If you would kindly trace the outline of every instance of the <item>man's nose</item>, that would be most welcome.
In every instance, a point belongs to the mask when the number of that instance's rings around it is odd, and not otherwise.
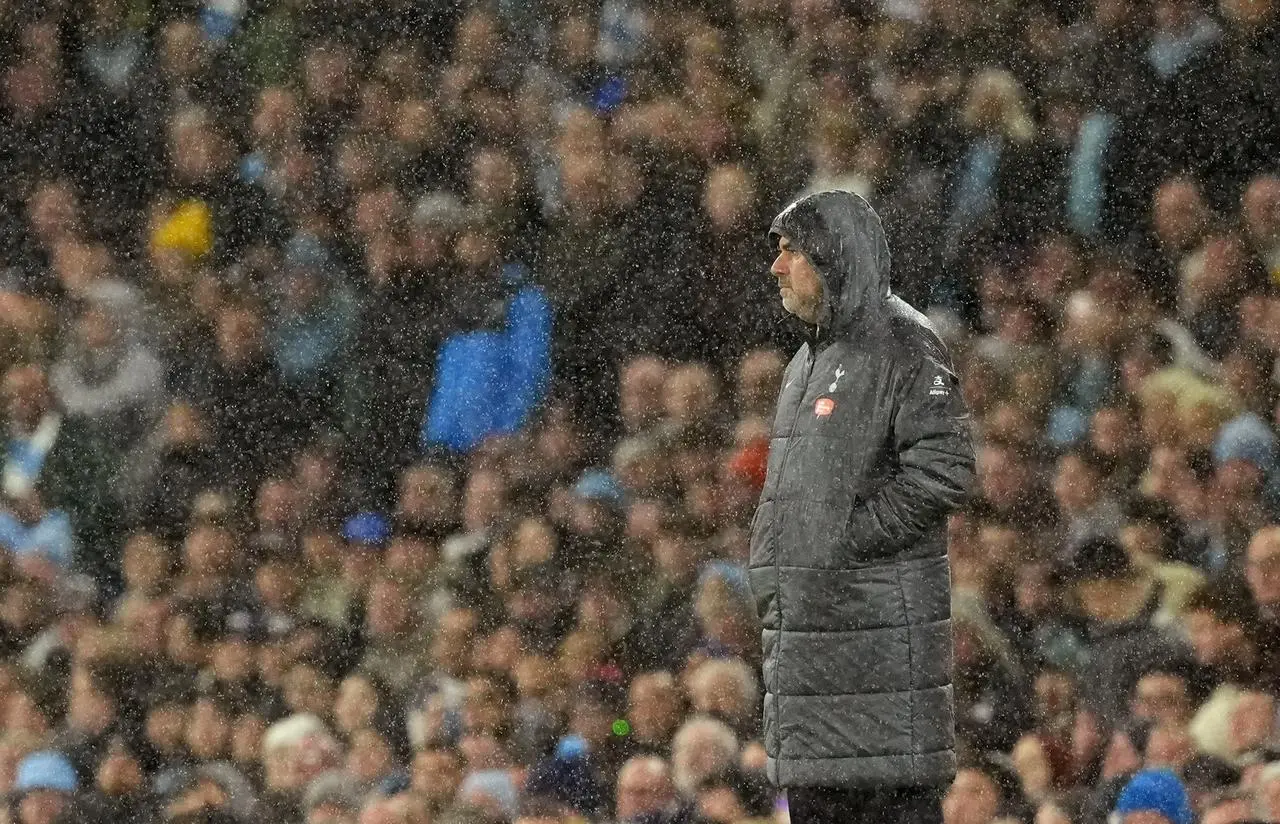
[[[776,277],[781,277],[786,275],[786,270],[782,260],[782,256],[779,255],[772,264],[769,271]]]

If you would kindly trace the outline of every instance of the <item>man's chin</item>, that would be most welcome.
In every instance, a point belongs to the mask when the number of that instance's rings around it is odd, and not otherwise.
[[[797,306],[795,301],[789,297],[784,297],[782,301],[783,308],[790,314],[809,324],[814,324],[816,321],[810,318],[816,318],[816,312],[808,310],[808,307]]]

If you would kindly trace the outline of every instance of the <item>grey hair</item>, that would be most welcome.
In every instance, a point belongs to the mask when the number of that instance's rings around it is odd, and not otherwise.
[[[706,661],[693,672],[690,679],[690,690],[694,693],[700,691],[707,682],[718,676],[730,676],[737,686],[739,695],[749,708],[754,706],[758,699],[759,687],[754,669],[740,658],[714,658]]]
[[[729,726],[723,722],[708,716],[697,716],[687,721],[676,733],[672,742],[672,778],[678,792],[687,797],[695,793],[699,783],[710,775],[695,772],[691,761],[694,747],[704,743],[717,751],[719,763],[713,767],[712,772],[736,764],[739,748],[737,736]]]

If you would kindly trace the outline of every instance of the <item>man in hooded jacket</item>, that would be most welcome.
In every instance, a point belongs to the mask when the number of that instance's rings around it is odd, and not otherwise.
[[[831,190],[806,197],[789,206],[774,221],[768,237],[778,255],[770,271],[778,278],[783,307],[804,321],[809,335],[786,369],[774,423],[765,485],[752,526],[750,582],[763,628],[764,727],[770,780],[787,791],[792,824],[877,822],[941,823],[941,799],[955,772],[949,572],[945,516],[965,501],[975,475],[967,409],[948,352],[928,319],[890,291],[888,247],[879,217],[861,197]]]

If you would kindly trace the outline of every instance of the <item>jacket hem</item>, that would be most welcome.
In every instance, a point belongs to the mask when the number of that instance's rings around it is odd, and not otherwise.
[[[913,786],[930,787],[946,787],[954,780],[958,761],[953,749],[926,753],[840,758],[804,759],[768,757],[766,765],[769,779],[776,787],[809,787],[876,788]]]

